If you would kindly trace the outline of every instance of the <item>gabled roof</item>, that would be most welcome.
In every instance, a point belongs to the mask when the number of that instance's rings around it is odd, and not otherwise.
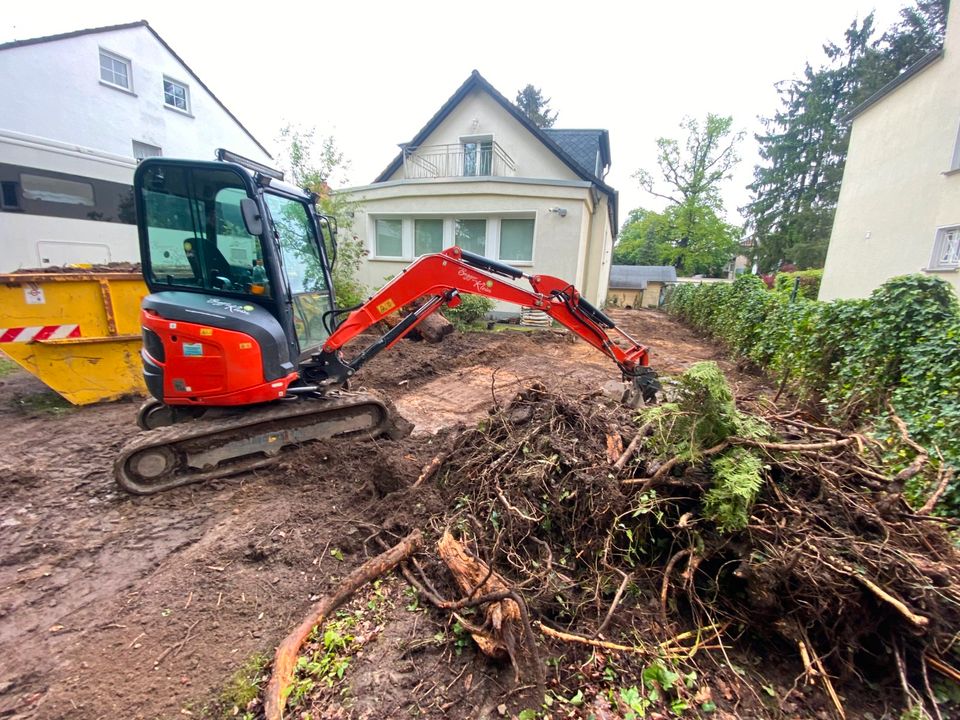
[[[891,93],[914,76],[936,61],[943,57],[944,51],[942,47],[928,53],[884,85],[842,118],[842,122],[849,122]]]
[[[661,282],[668,283],[677,281],[676,270],[674,266],[651,266],[611,265],[609,288],[646,289],[648,282]]]
[[[564,129],[542,128],[543,132],[552,139],[578,163],[585,171],[598,177],[602,177],[604,171],[610,164],[609,131],[602,129]]]
[[[14,41],[0,44],[0,51],[21,47],[63,40],[81,36],[143,27],[147,29],[168,52],[176,59],[196,82],[199,86],[203,88],[228,115],[268,157],[273,158],[269,152],[222,102],[185,62],[149,24],[145,19],[128,23],[80,30],[53,35]]]
[[[462,100],[474,89],[482,90],[490,96],[579,177],[594,184],[599,190],[608,196],[611,213],[611,226],[615,232],[618,227],[617,218],[617,203],[618,193],[594,173],[595,161],[590,161],[588,169],[553,137],[537,126],[512,103],[491,85],[476,69],[467,79],[405,147],[411,149],[420,146]],[[374,183],[386,182],[403,165],[403,150],[391,162],[375,179]],[[607,156],[609,165],[609,137],[607,131],[574,131],[574,132],[593,133],[602,133],[606,136],[605,143]],[[604,141],[597,140],[602,145]]]

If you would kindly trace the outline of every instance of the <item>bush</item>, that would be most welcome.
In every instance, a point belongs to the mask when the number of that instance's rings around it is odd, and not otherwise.
[[[657,454],[665,457],[676,456],[687,461],[696,460],[703,452],[732,435],[743,437],[759,437],[767,434],[767,429],[739,412],[736,407],[733,394],[717,363],[707,361],[695,363],[675,380],[675,400],[651,407],[644,415],[644,421],[652,424],[651,445]]]
[[[461,294],[460,303],[456,308],[444,307],[441,311],[444,316],[460,330],[466,329],[487,316],[495,305],[494,301],[484,296],[469,294]]]
[[[939,450],[948,464],[960,468],[960,311],[954,289],[942,280],[924,275],[909,275],[891,279],[863,300],[841,300],[825,303],[799,297],[791,304],[788,292],[768,291],[760,279],[744,275],[732,284],[677,285],[668,298],[667,312],[723,341],[735,355],[751,360],[781,378],[788,378],[792,390],[803,400],[823,402],[824,413],[834,421],[850,425],[863,422],[875,423],[879,434],[896,443],[897,432],[889,427],[886,408],[888,400],[907,424],[912,437],[930,450],[935,459]],[[960,482],[949,490],[945,504],[960,511]]]
[[[338,239],[338,249],[336,261],[332,270],[332,277],[337,304],[339,308],[353,307],[362,303],[366,298],[367,290],[357,277],[358,270],[365,253],[361,242],[346,234]]]
[[[823,273],[823,269],[812,269],[799,271],[778,273],[774,278],[774,291],[789,298],[792,293],[795,283],[799,279],[799,285],[797,297],[816,300],[818,295]]]
[[[707,450],[727,440],[731,436],[757,438],[769,435],[771,430],[762,420],[738,412],[733,394],[720,368],[713,362],[700,362],[694,364],[676,379],[675,400],[655,406],[645,412],[643,419],[652,426],[651,446],[658,455],[665,457],[677,457],[687,461],[696,461]],[[752,507],[762,483],[762,460],[745,448],[732,448],[713,461],[714,476],[711,487],[704,499],[704,516],[716,523],[721,533],[741,529],[747,525]]]

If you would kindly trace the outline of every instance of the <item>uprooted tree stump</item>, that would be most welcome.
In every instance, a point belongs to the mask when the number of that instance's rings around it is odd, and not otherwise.
[[[796,413],[758,415],[741,410],[716,365],[700,364],[678,379],[677,400],[646,410],[634,442],[616,458],[614,433],[627,437],[632,424],[618,409],[529,387],[485,424],[460,436],[435,475],[458,505],[444,523],[470,522],[506,586],[522,587],[532,613],[566,627],[586,629],[582,637],[613,636],[627,628],[634,604],[619,588],[643,574],[660,585],[660,605],[665,627],[683,613],[744,626],[751,638],[777,638],[806,652],[835,708],[841,707],[826,672],[843,682],[863,673],[864,657],[879,658],[902,677],[923,677],[927,663],[939,673],[960,621],[960,556],[934,519],[909,508],[896,475],[884,469],[876,443],[865,436],[817,425]],[[918,473],[925,456],[907,466]],[[876,678],[882,663],[871,666]]]
[[[521,616],[519,605],[509,597],[487,604],[483,610],[484,620],[483,626],[477,627],[460,619],[461,624],[468,629],[480,649],[488,656],[501,659],[507,656],[516,667],[516,642]],[[450,531],[445,531],[438,543],[438,553],[442,561],[446,564],[461,590],[470,598],[510,591],[506,582],[485,563],[468,552],[464,545],[454,538]]]
[[[445,317],[438,312],[434,312],[423,319],[410,331],[406,337],[416,340],[421,339],[433,344],[441,342],[443,338],[452,333],[455,328]],[[402,307],[400,311],[386,316],[380,321],[389,329],[397,325],[411,312],[419,308],[423,301],[419,300]]]

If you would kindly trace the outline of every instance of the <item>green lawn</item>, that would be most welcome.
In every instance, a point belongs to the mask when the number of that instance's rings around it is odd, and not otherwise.
[[[4,377],[14,372],[20,367],[1,352],[0,353],[0,377]]]

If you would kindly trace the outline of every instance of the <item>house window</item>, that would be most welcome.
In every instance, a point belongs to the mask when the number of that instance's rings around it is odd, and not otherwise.
[[[954,148],[953,154],[950,167],[950,171],[955,171],[960,170],[960,130],[958,133]]]
[[[162,148],[134,140],[132,142],[133,156],[135,159],[140,160],[150,157],[158,157],[162,156]]]
[[[439,219],[415,219],[414,224],[414,252],[415,256],[441,252],[443,248],[443,220]]]
[[[463,158],[463,177],[486,176],[491,175],[493,155],[493,142],[490,136],[467,138],[462,138]]]
[[[940,228],[937,233],[929,270],[955,270],[960,268],[960,226]]]
[[[126,90],[131,90],[131,65],[130,61],[117,55],[101,49],[99,53],[100,69],[100,77],[101,81],[109,85]]]
[[[402,221],[399,219],[376,219],[375,255],[379,257],[386,257],[397,258],[402,257]]]
[[[187,113],[190,113],[189,104],[189,91],[187,86],[183,84],[166,77],[163,78],[164,97],[164,104],[168,107]]]
[[[506,261],[532,262],[532,257],[534,230],[534,219],[507,219],[501,219],[500,228],[499,260]]]
[[[479,255],[485,255],[486,251],[486,219],[459,219],[455,221],[455,244],[464,250]]]

